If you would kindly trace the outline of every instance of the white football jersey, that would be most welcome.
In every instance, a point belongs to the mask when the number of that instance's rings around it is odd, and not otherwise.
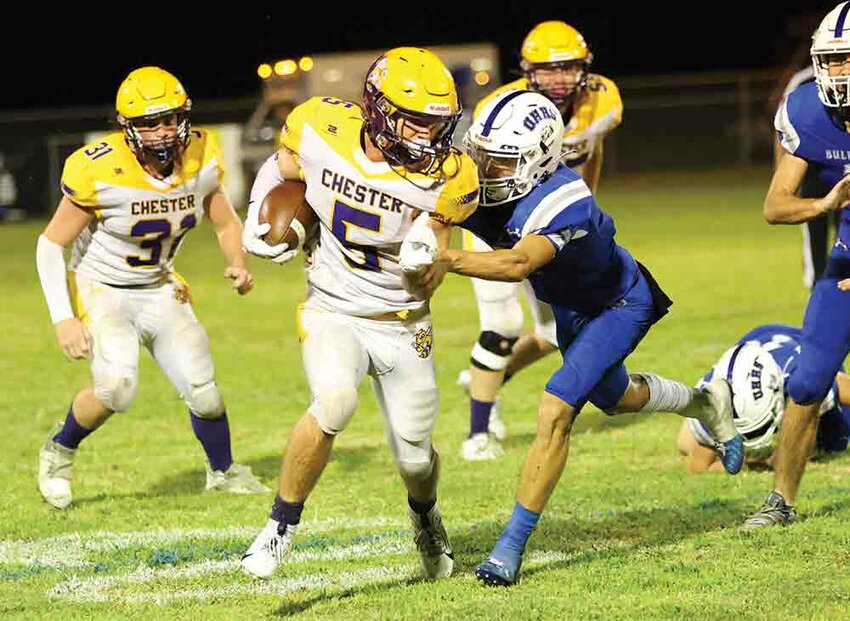
[[[342,313],[365,316],[386,312],[416,309],[423,304],[414,298],[403,288],[399,263],[400,246],[419,211],[432,212],[447,222],[460,222],[477,207],[478,187],[477,168],[468,156],[458,153],[451,154],[442,167],[446,178],[437,183],[434,178],[410,173],[403,177],[386,163],[370,161],[362,149],[361,138],[364,123],[358,106],[337,99],[316,97],[295,108],[288,117],[282,135],[283,145],[298,159],[307,188],[306,198],[320,220],[320,240],[307,271],[309,304]]]
[[[97,217],[90,228],[79,236],[73,246],[69,269],[102,283],[123,286],[141,286],[162,282],[172,270],[173,260],[184,236],[203,219],[203,201],[221,182],[224,171],[217,143],[208,131],[192,128],[190,141],[182,156],[181,164],[169,178],[159,180],[146,173],[120,133],[111,134],[103,140],[92,143],[76,151],[66,160],[62,178],[62,190],[65,196],[82,208],[93,211]]]

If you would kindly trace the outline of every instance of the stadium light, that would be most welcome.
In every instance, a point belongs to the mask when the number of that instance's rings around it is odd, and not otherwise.
[[[313,67],[313,60],[310,56],[305,56],[300,59],[298,63],[299,68],[303,71],[306,72],[310,71]]]
[[[269,78],[272,74],[272,67],[266,63],[262,63],[257,69],[257,73],[260,78],[264,80]]]
[[[492,63],[490,59],[486,58],[474,58],[470,63],[470,67],[477,72],[489,72],[492,67]]]
[[[298,65],[291,59],[277,61],[274,66],[274,70],[275,74],[282,76],[288,76],[296,73],[298,69]]]

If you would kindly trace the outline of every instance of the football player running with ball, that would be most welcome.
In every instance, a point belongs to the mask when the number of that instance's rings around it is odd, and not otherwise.
[[[517,581],[526,544],[559,479],[567,459],[572,424],[587,401],[609,414],[666,411],[700,419],[711,431],[727,472],[737,473],[743,462],[743,442],[732,421],[730,388],[724,379],[713,380],[701,391],[651,373],[628,374],[623,362],[672,304],[646,269],[615,241],[614,221],[598,207],[588,186],[574,170],[559,166],[564,125],[553,103],[538,93],[516,90],[503,93],[480,111],[465,137],[465,146],[479,168],[482,207],[463,224],[496,250],[485,252],[443,249],[419,280],[428,291],[437,284],[445,271],[497,281],[518,282],[528,278],[538,298],[552,305],[563,363],[547,383],[539,404],[537,431],[521,475],[512,516],[490,556],[476,568],[476,576],[486,584],[511,585]]]
[[[66,160],[61,182],[63,198],[37,243],[38,273],[60,346],[70,360],[89,358],[93,384],[76,394],[61,430],[47,439],[39,454],[39,488],[45,500],[56,508],[65,508],[72,502],[71,481],[72,468],[78,445],[113,414],[130,408],[138,387],[139,345],[144,345],[165,372],[189,408],[192,427],[208,458],[206,489],[242,493],[268,491],[246,466],[233,463],[227,415],[214,378],[214,368],[205,331],[193,311],[185,282],[173,270],[173,261],[183,239],[205,216],[210,218],[228,264],[224,273],[240,296],[249,292],[254,284],[241,247],[242,225],[221,183],[224,171],[220,149],[210,132],[189,127],[190,100],[176,77],[158,67],[144,67],[131,72],[119,87],[115,106],[123,133],[113,133],[76,151]],[[66,266],[63,249],[73,243],[71,262]],[[66,269],[72,286],[73,306],[66,280]]]
[[[284,264],[300,251],[284,243],[269,247],[263,239],[271,225],[259,222],[259,208],[269,190],[285,180],[304,179],[307,199],[319,219],[319,240],[307,268],[307,295],[299,314],[303,361],[313,400],[292,431],[282,461],[278,492],[268,521],[241,560],[241,568],[253,577],[268,578],[285,558],[295,537],[305,503],[326,465],[336,436],[348,426],[358,404],[358,387],[368,374],[384,416],[388,442],[408,495],[408,511],[426,578],[448,577],[453,567],[453,554],[436,501],[440,461],[430,439],[439,407],[433,356],[433,339],[428,302],[406,291],[399,262],[401,245],[415,223],[446,248],[452,223],[463,221],[478,204],[478,177],[473,161],[452,147],[452,134],[462,111],[451,73],[433,53],[419,48],[396,48],[380,56],[369,69],[365,83],[363,106],[329,97],[316,97],[298,106],[288,115],[283,132],[283,147],[263,165],[253,186],[243,241],[248,252]]]

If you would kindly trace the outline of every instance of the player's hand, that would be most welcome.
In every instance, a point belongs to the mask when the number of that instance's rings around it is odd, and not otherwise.
[[[247,268],[239,266],[228,266],[224,273],[225,278],[229,278],[232,282],[232,288],[236,290],[239,295],[246,295],[253,287],[253,276]]]
[[[451,265],[450,261],[441,255],[431,263],[422,267],[416,271],[403,272],[402,281],[405,287],[416,299],[425,300],[431,297],[442,282]]]
[[[435,233],[428,225],[428,214],[423,212],[414,222],[402,243],[400,251],[399,260],[402,271],[409,274],[416,274],[422,272],[425,267],[434,263],[438,250],[438,243]]]
[[[422,292],[429,298],[431,297],[442,282],[446,274],[449,270],[450,262],[439,257],[434,263],[425,267],[419,279],[419,286]]]
[[[846,175],[833,186],[829,193],[821,200],[820,208],[822,212],[832,211],[845,207],[850,201],[850,175]]]
[[[842,291],[850,291],[850,278],[846,278],[839,281],[837,287]]]
[[[66,357],[70,360],[76,360],[90,357],[93,349],[93,340],[91,335],[86,326],[78,318],[71,318],[58,322],[55,326],[58,342]]]
[[[262,238],[271,228],[271,224],[255,222],[249,217],[246,221],[243,228],[242,244],[245,252],[264,258],[269,259],[278,264],[283,264],[293,259],[298,253],[298,248],[290,250],[288,244],[284,243],[272,246],[268,245]]]

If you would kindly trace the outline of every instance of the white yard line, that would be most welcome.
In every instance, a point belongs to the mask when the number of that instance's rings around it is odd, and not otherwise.
[[[408,558],[416,558],[416,552],[405,522],[383,518],[357,520],[331,519],[304,524],[304,534],[311,534],[355,528],[374,535],[366,540],[343,544],[332,543],[310,546],[307,536],[302,541],[308,545],[292,551],[278,577],[268,581],[252,580],[241,573],[236,560],[205,560],[178,565],[154,566],[144,565],[110,574],[79,575],[80,570],[88,574],[95,565],[87,553],[118,552],[134,547],[239,538],[250,539],[258,532],[258,528],[238,527],[223,529],[200,529],[127,532],[100,531],[65,535],[38,540],[0,542],[0,565],[18,565],[76,571],[72,576],[61,581],[44,593],[49,598],[78,602],[162,603],[177,600],[200,600],[246,594],[282,595],[296,591],[342,590],[386,583],[390,584],[421,575],[418,565],[396,564]],[[574,560],[590,552],[622,546],[621,542],[607,542],[603,546],[568,553],[555,551],[531,551],[524,566],[531,567]],[[350,571],[327,570],[324,566],[316,573],[289,575],[307,569],[300,566],[306,563],[374,558],[373,566]],[[191,582],[215,575],[226,583],[219,586],[190,586]],[[388,526],[402,530],[377,532],[371,529]],[[456,525],[459,529],[473,525]],[[471,579],[472,575],[455,577]]]
[[[132,547],[174,544],[194,539],[213,540],[240,538],[250,541],[260,531],[259,527],[236,527],[221,529],[198,529],[118,532],[114,531],[96,531],[85,533],[76,533],[31,541],[23,540],[0,541],[0,565],[25,565],[62,568],[88,567],[93,563],[86,559],[86,554],[91,552],[116,551]],[[363,519],[332,518],[314,522],[305,522],[303,528],[305,533],[313,534],[346,529],[362,529],[367,532],[373,528],[390,526],[400,528],[408,527],[405,521],[382,518]]]

